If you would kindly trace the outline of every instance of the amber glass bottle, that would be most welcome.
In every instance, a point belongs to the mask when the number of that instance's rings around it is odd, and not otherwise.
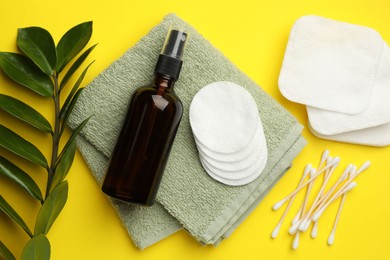
[[[176,95],[173,88],[176,80],[178,79],[182,63],[182,55],[188,35],[183,30],[173,29],[169,32],[155,69],[155,79],[151,86],[141,87],[134,92],[129,106],[127,115],[111,157],[102,188],[103,192],[114,198],[141,205],[153,205],[174,139],[182,116],[183,108],[180,100]]]

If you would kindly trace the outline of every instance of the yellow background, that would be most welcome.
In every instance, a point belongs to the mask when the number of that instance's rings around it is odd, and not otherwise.
[[[107,199],[101,192],[79,153],[68,177],[70,187],[69,198],[66,206],[48,235],[52,246],[52,259],[256,259],[390,259],[390,201],[390,148],[376,148],[325,141],[312,136],[306,128],[303,134],[309,143],[296,159],[292,168],[263,201],[232,235],[218,247],[202,247],[185,232],[181,231],[142,252],[135,248]],[[290,28],[298,17],[308,14],[314,14],[371,27],[379,31],[385,41],[390,42],[390,2],[386,0],[297,0],[251,1],[211,0],[131,1],[127,0],[95,1],[69,0],[65,1],[47,0],[38,1],[26,0],[10,1],[0,0],[0,51],[15,51],[17,28],[35,25],[49,29],[57,42],[63,33],[71,27],[86,20],[94,20],[94,32],[90,43],[100,43],[88,60],[96,60],[88,72],[84,85],[89,82],[144,35],[168,13],[173,12],[191,24],[245,73],[296,116],[301,123],[306,127],[307,120],[304,106],[290,102],[283,98],[278,90],[277,81]],[[287,234],[287,223],[285,222],[277,239],[271,240],[270,235],[282,212],[272,212],[271,206],[295,187],[305,164],[310,162],[316,165],[322,152],[327,147],[333,156],[339,155],[342,160],[337,172],[351,162],[359,165],[369,158],[373,166],[359,178],[357,188],[348,195],[336,235],[335,244],[331,247],[327,246],[326,241],[332,226],[338,203],[334,204],[321,218],[318,237],[312,240],[307,233],[302,236],[298,250],[291,250],[292,237]],[[32,228],[39,205],[23,193],[20,189],[4,178],[0,178],[0,192],[17,210]],[[0,73],[0,92],[10,94],[28,102],[47,117],[52,117],[52,101],[41,98],[35,98],[32,94],[13,84]],[[18,256],[28,238],[21,229],[0,213],[0,239]],[[28,130],[4,113],[0,111],[0,122],[26,137],[42,149],[47,156],[50,152],[49,138],[30,128]],[[45,172],[30,166],[22,160],[18,160],[22,167],[29,170],[33,176],[39,180],[40,186],[44,188]],[[3,149],[0,153],[11,159],[15,158]],[[291,221],[293,213],[289,213],[286,221]]]

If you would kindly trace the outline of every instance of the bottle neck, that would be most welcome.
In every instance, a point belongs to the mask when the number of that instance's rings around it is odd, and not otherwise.
[[[157,74],[156,75],[154,80],[154,84],[155,86],[158,90],[167,91],[172,91],[175,83],[175,80],[172,78],[165,76]]]

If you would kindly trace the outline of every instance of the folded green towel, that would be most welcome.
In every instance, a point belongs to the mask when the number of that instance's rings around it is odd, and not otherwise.
[[[102,181],[104,171],[120,130],[131,94],[137,87],[148,84],[153,78],[153,70],[168,30],[171,25],[180,26],[189,31],[190,37],[185,51],[183,67],[180,77],[175,87],[176,92],[183,102],[184,113],[166,168],[157,197],[159,203],[149,208],[138,207],[115,201],[113,204],[137,247],[143,248],[158,241],[183,227],[200,242],[204,244],[217,244],[234,230],[261,200],[272,186],[290,166],[291,162],[306,143],[301,136],[302,127],[295,118],[269,96],[257,85],[240,71],[194,29],[176,16],[172,14],[165,17],[163,21],[92,81],[82,94],[69,120],[69,125],[73,128],[88,116],[94,114],[78,139],[79,148],[98,181]],[[188,109],[193,97],[200,88],[214,81],[231,81],[244,87],[255,98],[264,127],[269,155],[267,165],[260,177],[248,185],[236,187],[226,186],[210,178],[201,166],[189,123]]]

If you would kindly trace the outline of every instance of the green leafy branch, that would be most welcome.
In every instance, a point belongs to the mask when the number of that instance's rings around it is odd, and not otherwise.
[[[37,259],[41,260],[50,259],[50,243],[46,235],[62,210],[67,200],[68,192],[68,183],[65,179],[73,162],[76,151],[76,144],[75,139],[77,135],[87,123],[89,118],[80,124],[71,135],[61,150],[59,145],[69,116],[83,88],[79,88],[92,62],[87,65],[74,84],[61,107],[61,100],[64,88],[78,69],[84,62],[96,45],[94,45],[86,50],[71,64],[70,63],[86,46],[92,36],[92,22],[85,22],[72,28],[64,34],[56,46],[50,33],[45,29],[38,27],[19,28],[17,38],[17,46],[22,53],[0,52],[0,68],[9,78],[39,95],[53,99],[55,116],[53,128],[48,120],[32,107],[13,97],[0,93],[0,108],[16,118],[45,133],[52,136],[50,163],[36,146],[0,123],[0,146],[36,165],[43,167],[47,172],[46,190],[43,194],[39,187],[29,174],[10,161],[0,155],[0,174],[13,181],[41,204],[33,231],[28,226],[22,218],[0,193],[0,210],[21,227],[30,238],[22,252],[22,259]],[[7,260],[15,258],[9,249],[0,240],[0,255]],[[64,68],[68,68],[65,73]]]

